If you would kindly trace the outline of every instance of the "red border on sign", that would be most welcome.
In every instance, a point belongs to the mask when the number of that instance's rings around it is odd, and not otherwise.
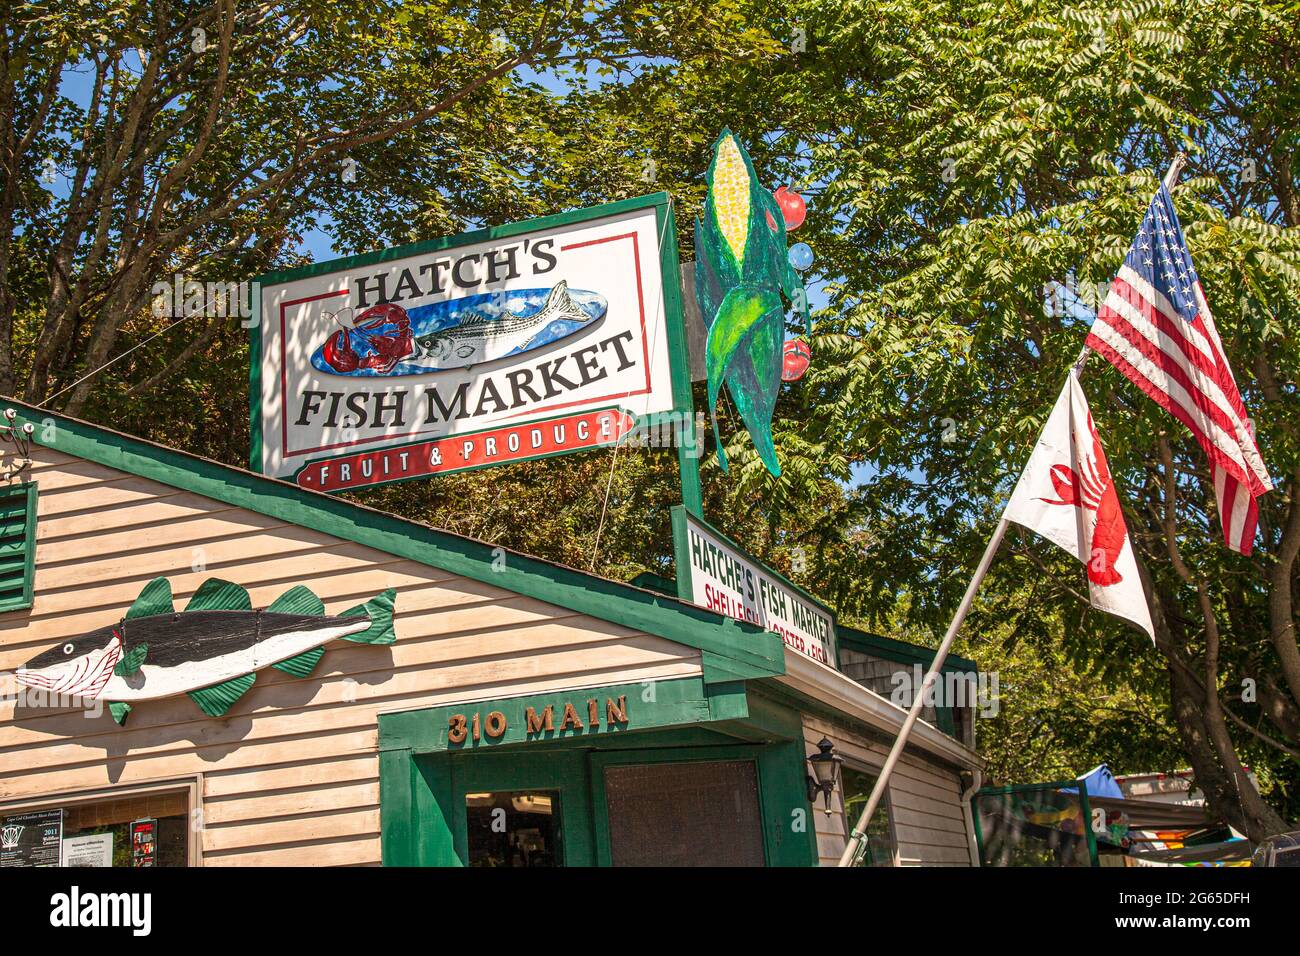
[[[430,433],[430,429],[418,430],[396,435],[383,435],[292,451],[288,450],[287,337],[287,307],[349,294],[349,289],[338,291],[288,301],[280,304],[280,361],[282,436],[281,456],[283,461],[317,452],[362,445],[383,441],[396,441]],[[628,398],[649,393],[652,386],[648,334],[646,326],[646,311],[640,261],[638,232],[628,233],[561,246],[561,252],[631,238],[636,281],[639,316],[643,347],[643,359],[645,370],[645,388],[549,405],[531,409],[527,412],[528,416],[583,404]],[[504,420],[494,424],[504,427],[529,422],[528,418]]]

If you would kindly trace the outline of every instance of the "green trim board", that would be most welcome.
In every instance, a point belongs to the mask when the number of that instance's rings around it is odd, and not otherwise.
[[[33,600],[38,492],[36,482],[11,482],[0,490],[0,612],[31,608]]]
[[[487,751],[509,746],[567,742],[589,744],[598,739],[678,725],[695,725],[716,720],[736,720],[748,716],[743,684],[706,684],[703,678],[679,678],[558,691],[379,714],[379,750],[407,749],[422,753]],[[464,717],[468,732],[462,741],[452,741],[455,717]],[[498,712],[506,719],[499,733],[489,733],[487,715]],[[550,729],[529,731],[529,711],[540,722],[550,713]],[[579,726],[564,726],[566,704],[574,708]],[[610,719],[609,701],[614,701],[617,715],[626,719]],[[589,701],[596,701],[596,721],[592,722]],[[479,720],[476,734],[473,721],[476,715]]]
[[[681,281],[674,212],[670,198],[665,204],[656,206],[656,220],[662,240],[660,246],[664,306],[666,313],[674,409],[687,412],[678,422],[677,445],[682,502],[688,512],[702,518],[703,510],[699,462],[704,449],[698,445],[694,427],[694,407],[687,352],[683,305],[681,299]]]
[[[827,618],[825,660],[822,659],[818,642],[814,636],[805,637],[799,630],[811,635],[811,627],[793,626],[786,643],[810,657],[834,667],[838,667],[837,627],[833,610],[779,572],[773,570],[728,536],[700,517],[682,506],[674,506],[671,513],[677,589],[680,599],[707,608],[707,603],[696,597],[692,577],[693,564],[690,543],[690,526],[693,521],[704,534],[711,535],[755,569],[757,573],[770,579],[780,588],[790,592],[793,603],[790,608],[791,616],[798,615],[797,602],[804,602]],[[758,596],[745,604],[747,609],[754,603],[762,605],[764,613],[768,614],[766,598]],[[774,610],[771,615],[774,622],[782,616]],[[758,590],[767,590],[760,582]]]
[[[653,591],[673,597],[677,597],[677,590],[675,582],[652,572],[644,572],[634,577],[630,583],[637,587]]]
[[[440,530],[323,493],[313,491],[8,399],[5,406],[16,409],[16,428],[29,421],[36,426],[34,443],[60,452],[377,549],[402,558],[696,648],[728,666],[723,670],[706,669],[706,683],[784,673],[784,651],[779,637],[756,626],[727,618],[666,596],[536,558],[508,551],[484,542]],[[54,427],[38,427],[48,419]]]
[[[758,773],[766,858],[769,865],[817,865],[814,808],[808,801],[801,715],[768,698],[747,696],[745,684],[710,687],[697,677],[635,684],[613,685],[379,714],[381,846],[385,866],[462,866],[468,860],[465,793],[535,789],[560,790],[565,865],[600,865],[609,863],[608,819],[604,811],[603,769],[611,765],[667,763],[691,760],[753,759]],[[465,741],[459,750],[448,749],[447,726],[452,714],[498,710],[510,714],[570,700],[606,699],[627,694],[629,723],[623,731],[530,736],[515,734],[494,743]],[[653,686],[652,701],[629,699]]]
[[[250,419],[250,469],[262,472],[266,437],[263,433],[264,386],[274,389],[278,384],[264,381],[263,358],[267,357],[268,327],[264,325],[262,291],[289,283],[343,274],[351,271],[474,245],[553,231],[633,213],[653,213],[661,295],[657,301],[642,304],[656,322],[661,314],[667,340],[663,344],[668,363],[667,390],[656,384],[662,402],[672,407],[635,418],[637,427],[653,428],[660,416],[671,414],[675,423],[683,503],[697,514],[701,509],[698,457],[701,450],[695,447],[691,385],[687,364],[675,220],[669,195],[662,192],[602,205],[326,261],[264,274],[256,278],[255,311],[250,329],[249,415]],[[302,460],[295,468],[287,462],[276,472],[286,477],[291,470],[297,476],[317,462],[383,456],[387,463],[393,450],[531,425],[535,421],[525,414],[517,420],[470,432],[431,436],[390,444],[380,436],[372,436],[362,452],[318,454]],[[442,474],[410,474],[380,478],[377,471],[363,482],[367,486]],[[517,459],[504,460],[480,460],[456,469],[462,471],[511,463]],[[359,380],[358,384],[398,386],[393,378],[371,376]],[[575,444],[549,452],[550,456],[592,449],[590,444]],[[641,266],[638,260],[635,287],[641,288]],[[289,409],[281,409],[280,416],[289,415]],[[649,232],[648,221],[641,228]]]

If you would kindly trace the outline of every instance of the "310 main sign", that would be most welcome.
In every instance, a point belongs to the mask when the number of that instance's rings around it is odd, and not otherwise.
[[[649,416],[675,411],[689,419],[689,389],[683,356],[676,243],[667,196],[658,195],[263,276],[254,333],[251,392],[253,469],[315,489],[333,491],[573,452],[615,443]]]

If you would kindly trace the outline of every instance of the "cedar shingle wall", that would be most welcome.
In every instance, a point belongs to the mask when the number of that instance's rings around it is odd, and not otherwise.
[[[12,700],[0,703],[0,800],[202,775],[204,864],[374,864],[380,862],[377,712],[700,673],[699,654],[695,650],[303,528],[38,447],[31,477],[40,484],[34,608],[0,616],[0,692],[13,693],[12,669],[59,642],[119,619],[150,578],[168,576],[179,610],[206,577],[217,576],[247,587],[255,607],[265,607],[292,585],[307,584],[335,614],[389,587],[397,588],[397,644],[380,648],[334,641],[311,677],[299,681],[273,669],[262,669],[253,688],[221,719],[206,718],[186,696],[137,705],[122,729],[109,716],[16,707]]]

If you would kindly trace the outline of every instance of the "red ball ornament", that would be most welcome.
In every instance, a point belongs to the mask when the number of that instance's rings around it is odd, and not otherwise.
[[[782,380],[788,382],[796,381],[803,377],[809,367],[811,356],[810,349],[806,342],[801,339],[792,339],[784,343],[783,348]]]
[[[803,198],[797,193],[785,186],[781,186],[773,194],[781,210],[788,231],[792,231],[798,228],[804,222],[806,215],[806,204]]]

